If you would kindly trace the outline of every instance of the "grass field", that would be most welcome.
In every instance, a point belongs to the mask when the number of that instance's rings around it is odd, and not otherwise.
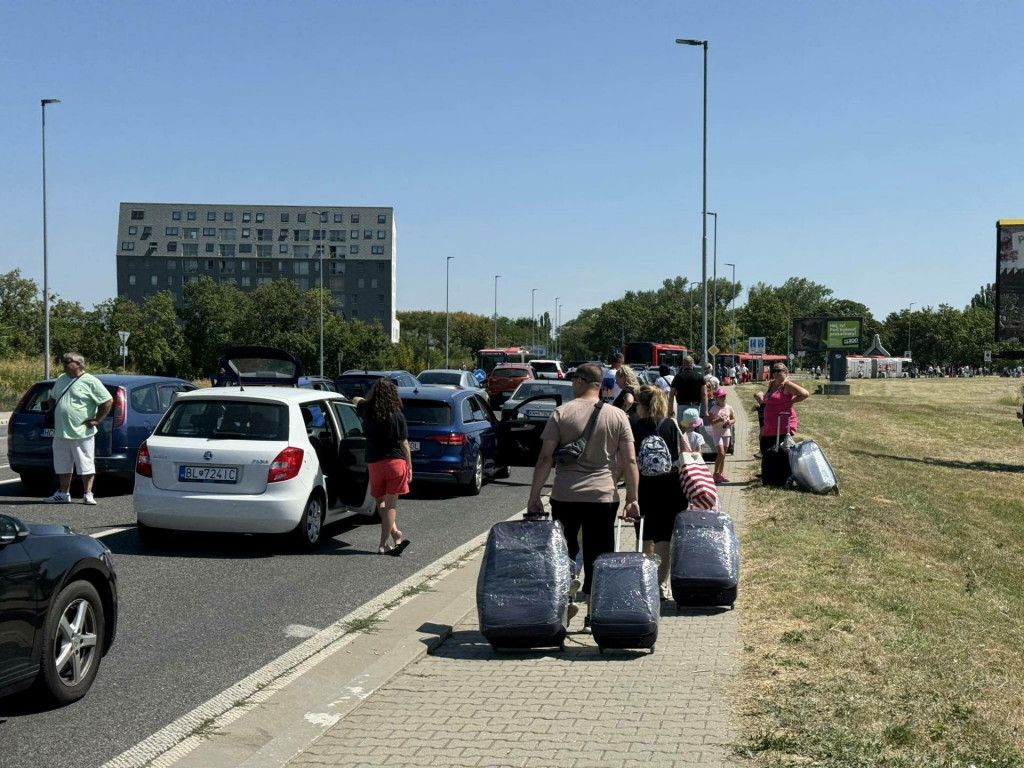
[[[798,406],[800,435],[818,441],[841,479],[841,496],[824,496],[752,486],[746,501],[741,592],[743,663],[737,701],[745,736],[736,751],[758,766],[1023,766],[1024,758],[1024,430],[1014,416],[1021,403],[1020,379],[854,380],[851,397],[814,396]]]

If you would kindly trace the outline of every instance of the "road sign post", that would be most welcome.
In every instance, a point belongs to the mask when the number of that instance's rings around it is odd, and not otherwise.
[[[756,337],[752,336],[748,338],[748,354],[753,355],[761,355],[765,354],[766,344],[766,337]]]

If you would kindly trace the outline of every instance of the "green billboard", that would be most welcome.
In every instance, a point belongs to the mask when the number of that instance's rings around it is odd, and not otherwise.
[[[858,352],[862,349],[863,323],[861,317],[841,317],[837,318],[819,317],[797,318],[793,320],[793,351],[798,352],[823,352],[830,349],[835,349]]]

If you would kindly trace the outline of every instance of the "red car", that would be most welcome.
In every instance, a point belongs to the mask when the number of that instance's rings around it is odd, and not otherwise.
[[[487,380],[487,385],[492,408],[498,409],[523,381],[537,378],[529,364],[519,363],[498,363],[492,370]]]

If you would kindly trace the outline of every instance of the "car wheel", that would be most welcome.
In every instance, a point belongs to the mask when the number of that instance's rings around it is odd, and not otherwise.
[[[300,521],[293,534],[298,547],[303,551],[312,551],[319,543],[322,532],[324,517],[324,507],[321,494],[314,492],[307,501]]]
[[[105,633],[105,618],[102,602],[94,586],[86,581],[75,581],[64,588],[54,600],[47,615],[43,630],[44,645],[40,683],[44,693],[59,704],[66,704],[78,700],[86,694],[97,674],[102,654],[102,646]]]
[[[484,466],[482,454],[478,453],[471,478],[468,483],[464,486],[464,491],[469,495],[478,495],[482,488],[484,477]]]
[[[501,466],[494,473],[493,477],[497,479],[505,479],[509,478],[511,474],[511,470],[510,466]]]
[[[22,487],[28,492],[34,494],[42,494],[49,493],[53,487],[55,477],[52,473],[46,472],[22,472],[20,476]]]
[[[167,530],[152,527],[137,521],[137,534],[144,547],[154,547],[166,544],[171,532]]]

